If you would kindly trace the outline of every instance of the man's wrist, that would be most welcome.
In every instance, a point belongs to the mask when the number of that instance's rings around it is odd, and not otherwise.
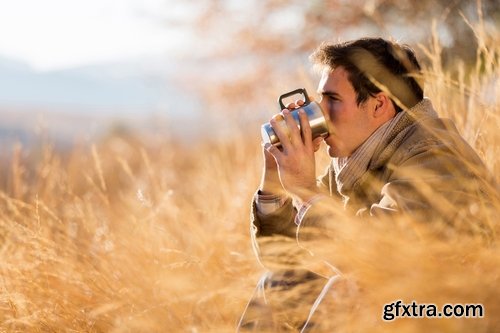
[[[268,181],[263,181],[259,187],[259,194],[266,195],[275,195],[282,196],[286,195],[286,193],[281,184],[279,181],[274,181],[266,180]]]
[[[315,185],[308,188],[304,188],[302,189],[294,195],[296,202],[299,204],[305,203],[310,201],[315,197],[321,194],[318,187]]]

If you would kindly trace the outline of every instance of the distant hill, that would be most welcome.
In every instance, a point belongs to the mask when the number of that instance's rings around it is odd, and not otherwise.
[[[140,113],[156,111],[163,109],[168,112],[167,105],[183,104],[186,108],[185,113],[192,112],[194,105],[185,104],[185,100],[193,100],[193,96],[188,96],[172,79],[176,66],[160,60],[137,59],[133,61],[120,63],[108,63],[64,70],[45,72],[38,72],[23,63],[0,57],[0,105],[12,105],[37,108],[44,107],[53,107],[64,108],[69,112],[77,112],[83,109],[87,112],[126,113]]]
[[[162,59],[139,59],[127,62],[102,64],[49,72],[38,72],[22,62],[0,57],[0,158],[15,141],[29,146],[44,137],[62,146],[67,144],[75,137],[91,138],[116,126],[143,130],[150,127],[152,123],[161,127],[166,123],[175,123],[170,128],[172,134],[189,132],[189,128],[180,125],[189,123],[200,109],[197,97],[190,94],[174,81],[180,66]]]

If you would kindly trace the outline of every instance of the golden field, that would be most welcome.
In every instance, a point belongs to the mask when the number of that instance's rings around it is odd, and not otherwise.
[[[13,147],[11,159],[0,174],[0,332],[233,332],[263,268],[258,264],[252,251],[249,234],[249,212],[251,198],[259,182],[262,161],[258,136],[260,122],[251,122],[244,125],[234,123],[229,137],[209,137],[193,142],[182,142],[170,137],[147,137],[132,135],[111,135],[90,146],[76,146],[69,152],[61,153],[47,144],[29,151],[20,146]],[[344,241],[324,245],[323,252],[331,251],[332,265],[340,265],[346,277],[360,285],[363,290],[353,299],[346,300],[347,308],[332,314],[342,331],[455,332],[500,332],[500,252],[497,233],[489,242],[466,236],[456,237],[450,240],[437,240],[425,230],[419,230],[419,237],[415,239],[415,229],[406,227],[378,228],[346,231],[349,237]],[[452,118],[468,142],[476,149],[498,181],[500,172],[500,72],[498,38],[488,39],[478,33],[477,63],[472,66],[456,63],[443,69],[438,41],[426,51],[426,95],[430,97],[441,116]],[[404,319],[382,324],[381,318],[382,305],[398,299],[428,303],[482,303],[486,309],[484,319]],[[326,159],[318,156],[321,169]],[[497,221],[490,221],[498,232]]]

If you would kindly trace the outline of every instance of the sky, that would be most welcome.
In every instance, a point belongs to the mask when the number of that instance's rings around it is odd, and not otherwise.
[[[169,29],[159,14],[172,11],[172,4],[167,0],[22,0],[9,1],[0,1],[0,56],[24,62],[39,71],[46,71],[62,69],[97,63],[117,61],[146,56],[157,55],[178,50],[187,42],[182,31]],[[181,10],[176,15],[183,15]]]

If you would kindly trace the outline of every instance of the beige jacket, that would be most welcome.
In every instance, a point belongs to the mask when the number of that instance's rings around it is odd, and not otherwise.
[[[368,219],[405,214],[414,219],[425,222],[440,221],[466,229],[483,229],[481,221],[485,218],[480,212],[493,201],[498,202],[498,188],[493,178],[479,157],[460,135],[451,120],[438,118],[429,99],[424,99],[413,108],[404,112],[394,128],[379,145],[370,162],[368,169],[354,184],[351,190],[343,194],[349,198],[344,201],[337,191],[333,167],[329,167],[325,175],[318,180],[318,186],[329,194],[332,199],[312,206],[305,215],[301,223],[301,229],[307,226],[318,226],[327,227],[334,216],[322,209],[327,205],[338,207],[343,205],[346,214]],[[266,236],[281,235],[286,237],[295,238],[297,230],[294,220],[296,210],[289,199],[278,211],[264,216],[257,211],[254,201],[252,205],[251,228],[254,245],[259,257],[272,256],[272,253],[265,253],[262,244],[269,241]]]

